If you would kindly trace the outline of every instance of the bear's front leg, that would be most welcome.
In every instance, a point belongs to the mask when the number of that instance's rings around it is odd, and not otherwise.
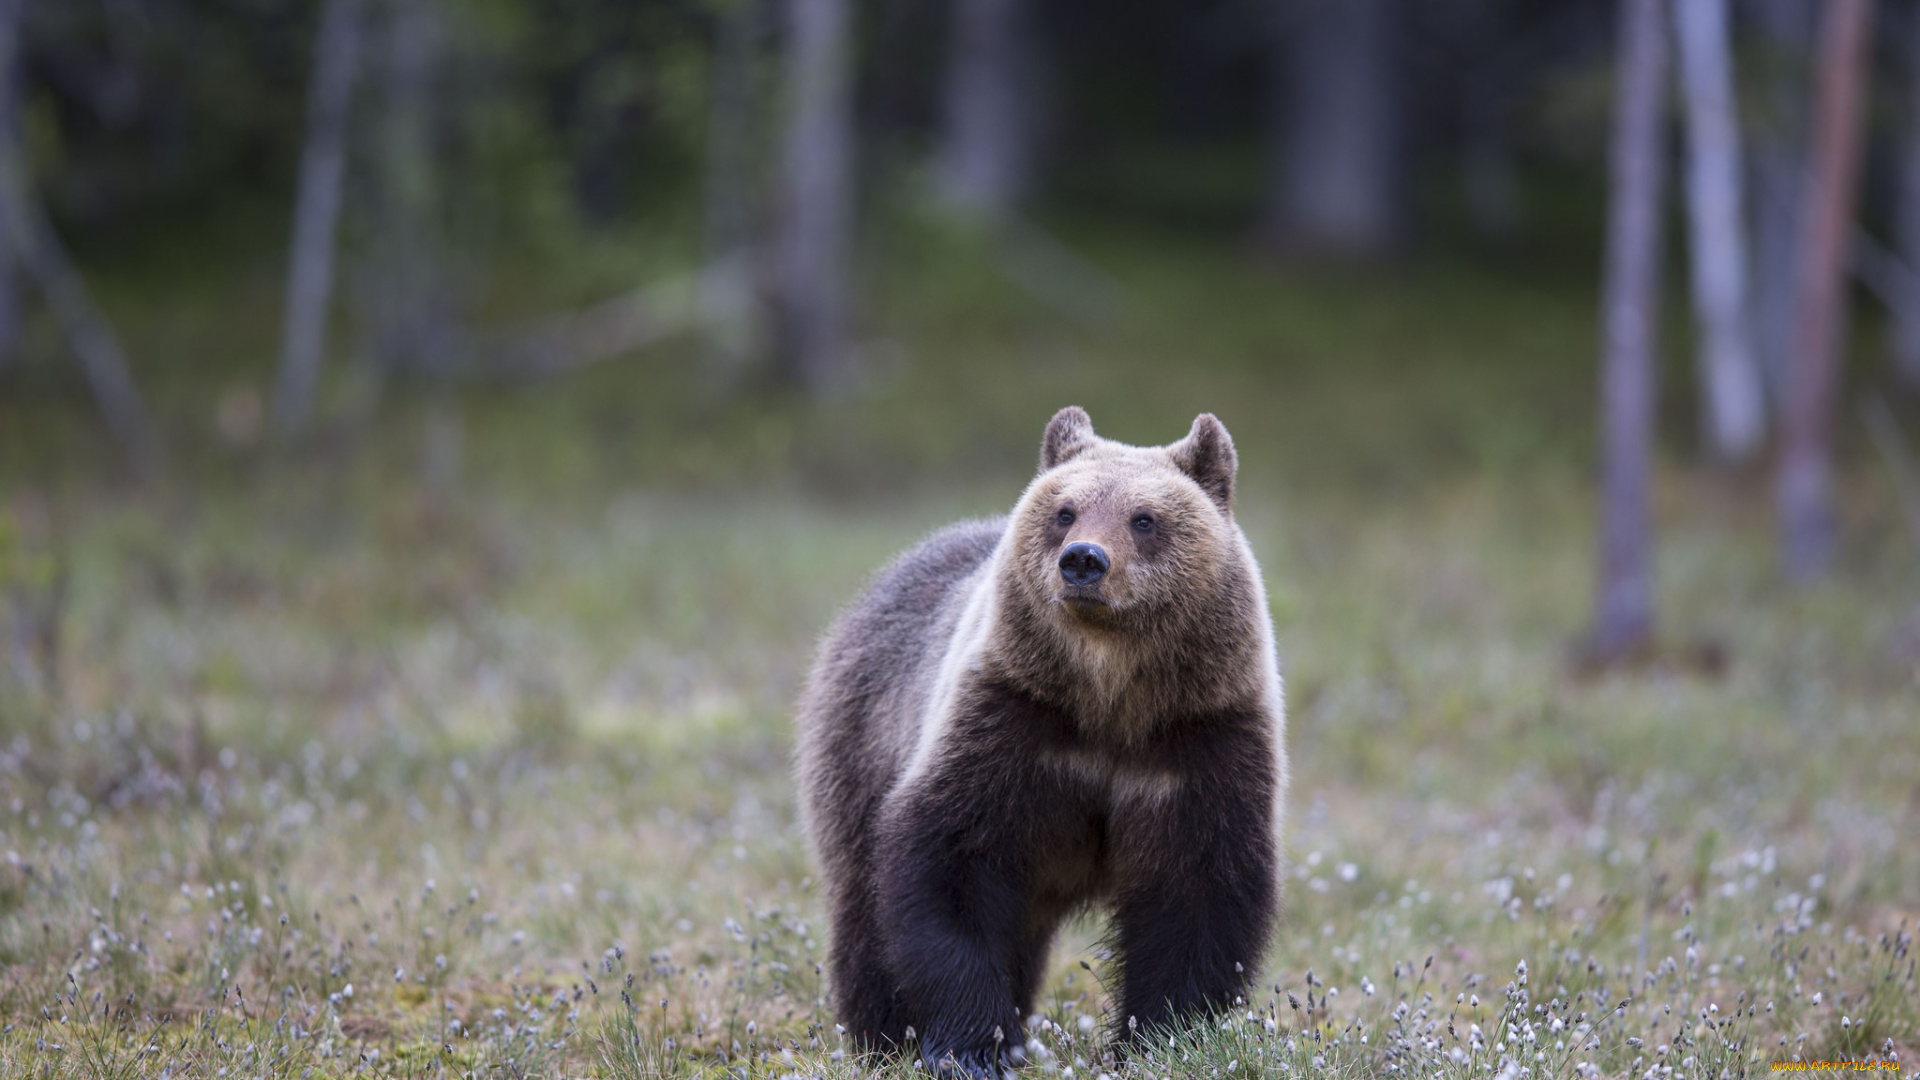
[[[879,909],[888,961],[907,1004],[907,1016],[917,1027],[923,1061],[938,1073],[997,1079],[1003,1067],[1019,1063],[1023,1021],[1018,1004],[1019,953],[1028,920],[1024,860],[1008,840],[1020,830],[1002,822],[1005,807],[991,808],[962,788],[928,784],[923,795],[909,797],[888,823],[879,865]]]
[[[1278,898],[1277,846],[1272,827],[1271,786],[1242,764],[1238,777],[1229,770],[1195,771],[1163,798],[1142,801],[1115,816],[1117,871],[1113,911],[1122,977],[1121,1008],[1114,1017],[1117,1037],[1127,1039],[1230,1008],[1257,975],[1267,947]]]

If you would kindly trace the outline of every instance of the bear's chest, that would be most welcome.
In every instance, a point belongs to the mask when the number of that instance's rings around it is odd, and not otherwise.
[[[1047,925],[1077,909],[1104,898],[1110,889],[1108,815],[1084,804],[1057,815],[1048,823],[1047,834],[1033,855],[1030,894],[1032,916]]]
[[[1104,815],[1123,815],[1167,801],[1175,795],[1182,783],[1181,777],[1171,769],[1128,759],[1110,751],[1080,743],[1065,743],[1042,747],[1038,755],[1041,766],[1067,799],[1093,805]]]
[[[1034,898],[1046,909],[1064,910],[1099,899],[1109,891],[1113,823],[1133,818],[1172,797],[1181,781],[1171,772],[1124,761],[1109,753],[1083,744],[1057,744],[1041,748],[1036,756],[1041,771],[1042,833],[1034,853]]]

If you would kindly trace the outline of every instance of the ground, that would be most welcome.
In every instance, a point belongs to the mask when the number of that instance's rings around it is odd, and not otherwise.
[[[1028,295],[993,267],[1028,257],[965,247],[868,286],[861,386],[822,406],[721,375],[691,342],[545,386],[436,389],[337,381],[325,425],[302,449],[273,450],[251,425],[271,340],[271,287],[239,291],[233,330],[188,299],[180,310],[130,293],[116,305],[136,355],[183,356],[217,339],[240,361],[152,379],[179,446],[170,477],[136,489],[112,468],[55,353],[17,379],[39,396],[0,406],[0,553],[9,654],[0,681],[0,1074],[44,1076],[842,1076],[903,1069],[844,1055],[819,972],[827,930],[794,807],[790,705],[816,636],[866,573],[939,523],[1012,505],[1054,408],[1079,402],[1112,437],[1163,443],[1205,408],[1221,414],[1241,447],[1240,515],[1266,570],[1290,700],[1293,776],[1285,914],[1254,997],[1223,1018],[1117,1060],[1104,1041],[1101,925],[1076,925],[1058,945],[1026,1072],[1070,1076],[1741,1077],[1789,1060],[1915,1061],[1920,1005],[1910,938],[1920,917],[1920,566],[1882,469],[1848,437],[1844,559],[1830,581],[1794,589],[1779,579],[1763,476],[1695,464],[1680,363],[1657,491],[1661,646],[1634,670],[1583,676],[1567,660],[1588,608],[1592,571],[1591,294],[1583,270],[1421,262],[1385,278],[1276,272],[1219,245],[1139,231],[1075,237],[1090,266],[1074,297]]]

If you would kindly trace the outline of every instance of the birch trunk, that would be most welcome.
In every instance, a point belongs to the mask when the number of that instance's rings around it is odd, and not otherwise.
[[[131,376],[125,354],[113,330],[62,247],[43,206],[34,191],[16,124],[0,126],[0,228],[10,243],[12,259],[39,288],[78,359],[107,426],[136,471],[146,476],[164,466],[162,445]],[[21,21],[26,0],[0,0],[0,79],[18,79]]]
[[[1648,486],[1654,410],[1664,156],[1662,109],[1665,96],[1666,60],[1661,0],[1620,0],[1611,160],[1611,186],[1601,314],[1601,421],[1604,455],[1600,515],[1600,561],[1595,620],[1586,643],[1587,659],[1601,665],[1619,662],[1646,648],[1651,641],[1654,611]]]
[[[374,356],[383,367],[430,376],[446,376],[453,361],[453,322],[440,263],[434,97],[445,33],[438,0],[389,0],[382,61],[382,108],[377,135],[376,159],[378,200],[370,308]]]
[[[1356,258],[1372,258],[1390,254],[1402,240],[1403,208],[1400,111],[1393,53],[1397,0],[1296,0],[1302,7],[1285,37],[1276,82],[1274,172],[1264,234],[1278,249]]]
[[[990,222],[1006,219],[1026,191],[1032,150],[1033,88],[1028,69],[1029,34],[1023,0],[954,0],[950,56],[946,80],[944,142],[937,166],[941,198],[964,215]]]
[[[1689,165],[1687,191],[1694,307],[1699,328],[1698,361],[1706,438],[1713,454],[1726,462],[1746,460],[1757,450],[1764,434],[1765,408],[1763,389],[1749,340],[1746,319],[1746,249],[1743,228],[1740,139],[1729,43],[1727,0],[1674,0],[1674,19],[1687,124]]]
[[[789,0],[786,84],[789,110],[781,185],[779,233],[776,243],[776,348],[782,366],[797,383],[815,395],[830,393],[845,382],[851,370],[845,335],[848,248],[852,211],[851,182],[852,125],[849,67],[851,16],[849,0]]]
[[[1755,246],[1749,310],[1751,338],[1764,382],[1776,411],[1784,399],[1784,383],[1793,352],[1795,295],[1807,159],[1806,134],[1807,61],[1812,35],[1812,9],[1809,0],[1753,0],[1748,10],[1756,32],[1755,58],[1760,92],[1755,96],[1754,137],[1750,158],[1753,187],[1752,208]]]
[[[1776,491],[1785,566],[1792,579],[1806,580],[1822,574],[1831,562],[1835,533],[1832,485],[1831,428],[1845,335],[1844,290],[1848,249],[1854,234],[1854,208],[1863,148],[1863,111],[1868,70],[1872,0],[1826,0],[1823,8],[1812,141],[1812,169],[1804,208],[1795,320],[1795,350],[1786,378],[1782,417],[1782,445]]]
[[[1909,272],[1900,302],[1890,305],[1894,316],[1893,339],[1895,367],[1902,381],[1910,388],[1920,391],[1920,17],[1912,18],[1907,37],[1907,120],[1901,147],[1898,197],[1894,213],[1897,249]]]
[[[19,264],[5,214],[0,214],[0,372],[17,361],[21,326],[21,278]],[[9,62],[0,72],[0,137],[6,147],[14,146],[18,137],[20,72],[18,63]],[[12,50],[18,51],[18,12],[2,16],[13,20],[15,29],[8,31]]]
[[[705,264],[700,285],[701,316],[723,375],[730,376],[744,366],[754,348],[751,259],[755,230],[756,131],[759,123],[755,73],[755,48],[760,36],[763,8],[761,0],[735,0],[718,15],[709,108],[703,182]]]
[[[326,328],[332,287],[337,225],[341,208],[349,107],[359,60],[362,0],[328,0],[319,30],[314,68],[309,85],[307,138],[302,157],[285,302],[282,349],[275,401],[276,418],[284,434],[295,434],[308,420],[324,354]]]

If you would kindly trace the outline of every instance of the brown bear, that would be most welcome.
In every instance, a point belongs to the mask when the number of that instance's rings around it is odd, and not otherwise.
[[[1023,1019],[1032,1007],[1055,930],[1068,915],[1101,904],[1108,913],[1120,987],[1112,1020],[1121,1039],[1229,1007],[1258,972],[1279,899],[1279,829],[1287,780],[1282,687],[1262,577],[1231,509],[1237,458],[1226,428],[1207,413],[1181,441],[1143,449],[1097,437],[1084,410],[1065,408],[1045,429],[1039,471],[1008,518],[946,527],[886,568],[826,635],[799,707],[799,781],[804,819],[827,889],[831,917],[830,984],[840,1022],[863,1049],[901,1048],[915,1035],[929,1067],[987,1077],[1022,1060]]]

